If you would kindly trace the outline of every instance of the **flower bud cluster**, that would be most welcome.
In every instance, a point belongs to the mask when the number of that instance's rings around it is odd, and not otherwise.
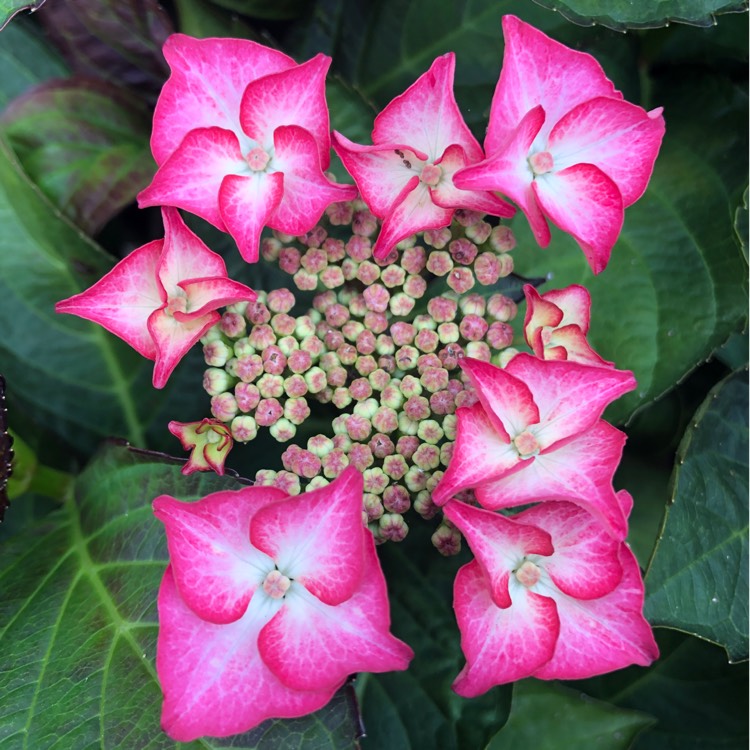
[[[492,227],[475,214],[460,210],[451,228],[430,231],[400,245],[398,255],[383,263],[372,259],[370,238],[377,232],[378,222],[360,202],[331,205],[324,223],[303,237],[274,236],[263,241],[262,254],[288,272],[299,290],[316,292],[306,314],[294,316],[295,294],[286,288],[258,294],[256,303],[229,306],[219,322],[202,339],[205,362],[204,387],[210,396],[212,417],[228,425],[235,442],[250,442],[264,426],[279,442],[290,442],[309,414],[311,401],[330,403],[341,413],[333,419],[331,434],[311,437],[304,446],[291,444],[282,455],[283,470],[260,470],[255,477],[257,483],[278,486],[291,495],[329,483],[351,464],[364,474],[363,520],[378,541],[401,541],[409,530],[403,515],[411,507],[425,519],[439,512],[430,495],[449,463],[456,434],[456,408],[473,404],[477,397],[458,364],[464,356],[499,362],[514,338],[509,323],[517,313],[514,301],[500,294],[479,294],[475,288],[491,285],[513,269],[509,252],[515,241],[508,227]],[[443,554],[454,554],[460,547],[460,534],[444,522],[432,541]],[[332,237],[342,231],[349,232],[346,240]]]

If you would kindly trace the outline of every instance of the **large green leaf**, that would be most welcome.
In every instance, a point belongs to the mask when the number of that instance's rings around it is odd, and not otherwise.
[[[124,206],[133,201],[136,195],[151,179],[154,169],[149,151],[150,113],[126,91],[99,79],[75,77],[41,84],[10,103],[3,114],[0,124],[30,177],[62,211],[87,233],[93,235]]]
[[[747,374],[735,373],[713,389],[697,412],[678,449],[673,480],[672,504],[667,509],[663,529],[648,571],[646,614],[652,623],[676,628],[704,637],[725,647],[732,661],[748,658],[748,399]]]
[[[747,707],[748,703],[748,664],[728,665],[723,650],[704,641],[669,630],[656,629],[656,637],[661,653],[660,659],[649,668],[633,667],[593,679],[571,683],[574,688],[608,703],[645,712],[657,718],[658,723],[637,738],[634,750],[746,750],[748,743]]]
[[[0,549],[0,640],[4,660],[0,676],[0,748],[39,750],[62,747],[83,750],[98,748],[177,748],[159,728],[160,692],[154,668],[157,631],[156,594],[168,559],[163,529],[151,512],[151,500],[163,492],[189,501],[221,489],[238,489],[237,481],[206,474],[183,478],[178,463],[109,443],[80,477],[64,507],[27,532],[5,541]],[[225,740],[204,740],[178,746],[185,748],[288,748],[337,750],[356,747],[357,721],[351,698],[344,688],[328,706],[314,715],[291,721],[267,722],[246,735]]]
[[[33,12],[43,5],[46,0],[0,0],[0,30],[2,30],[13,17],[20,12],[26,10]]]
[[[589,750],[626,750],[631,747],[636,736],[656,721],[647,714],[617,707],[592,699],[584,693],[537,680],[527,679],[514,684],[511,712],[505,727],[488,743],[486,750],[558,750],[562,748],[585,748]]]
[[[211,0],[216,4],[223,7],[252,17],[273,20],[281,20],[295,18],[304,13],[307,6],[306,0],[275,0],[271,3],[266,0]]]
[[[558,12],[571,21],[588,25],[596,23],[613,29],[624,30],[631,28],[650,28],[667,25],[671,22],[682,22],[705,27],[710,27],[716,23],[716,14],[748,10],[746,0],[661,0],[657,2],[632,2],[632,0],[534,0],[539,4]]]

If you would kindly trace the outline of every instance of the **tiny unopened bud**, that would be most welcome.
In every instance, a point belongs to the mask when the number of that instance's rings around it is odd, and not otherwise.
[[[243,415],[235,417],[232,421],[230,428],[234,439],[239,442],[248,442],[254,439],[257,435],[257,425],[256,420],[251,416]]]
[[[484,341],[472,341],[467,344],[465,351],[467,357],[489,362],[491,358],[491,352],[489,347]]]
[[[404,487],[400,485],[390,485],[385,490],[383,494],[383,504],[389,512],[401,514],[405,513],[410,508],[410,496],[408,490]]]
[[[487,332],[489,327],[484,318],[477,315],[467,314],[461,321],[459,325],[459,329],[461,336],[469,341],[478,341],[482,339]]]
[[[284,392],[284,379],[282,376],[265,373],[255,382],[258,388],[260,393],[263,398],[279,398],[283,396]]]
[[[476,257],[478,252],[476,245],[466,238],[459,238],[449,243],[449,252],[454,262],[463,265],[468,265],[472,263]]]
[[[443,522],[433,534],[431,538],[432,543],[442,556],[452,556],[458,554],[461,549],[461,534],[455,527],[447,525]]]
[[[275,422],[269,429],[270,434],[279,442],[287,442],[292,439],[293,439],[296,433],[296,426],[286,418],[282,417]],[[298,493],[289,493],[292,494],[299,494]]]
[[[449,287],[459,294],[463,294],[471,289],[475,284],[475,280],[474,275],[471,269],[466,267],[454,268],[447,276],[447,282]]]
[[[281,418],[283,414],[283,408],[276,398],[261,399],[256,409],[255,416],[258,425],[269,427]]]
[[[282,247],[279,252],[278,257],[278,263],[280,268],[285,272],[291,275],[295,274],[300,268],[301,253],[296,248],[290,247]]]
[[[408,461],[410,461],[414,453],[420,445],[420,441],[415,432],[413,436],[409,435],[405,435],[399,438],[397,442],[396,449],[397,453],[402,456]]]
[[[426,268],[433,274],[440,277],[445,276],[453,270],[453,260],[448,252],[440,250],[433,250],[428,256],[426,264]]]
[[[310,408],[305,398],[289,398],[284,405],[284,417],[289,420],[292,424],[299,426],[310,416]]]
[[[210,396],[214,396],[229,390],[233,387],[236,382],[235,378],[231,377],[224,369],[214,368],[209,368],[204,372],[203,381],[203,388]]]
[[[391,478],[397,481],[403,478],[408,471],[409,467],[405,458],[398,454],[394,454],[388,456],[383,459],[383,471]]]
[[[381,495],[389,483],[389,478],[381,468],[375,467],[364,470],[363,474],[364,491],[373,494]]]
[[[310,248],[301,256],[300,263],[303,269],[313,275],[317,276],[327,267],[328,259],[326,251],[318,247]]]
[[[223,422],[229,422],[236,416],[238,409],[237,403],[233,394],[228,392],[224,392],[212,397],[211,400],[211,412],[217,419]]]
[[[386,513],[378,520],[378,531],[381,538],[395,542],[402,541],[408,533],[408,527],[401,514]]]
[[[450,241],[452,237],[451,230],[447,227],[442,227],[444,228],[428,230],[424,232],[424,240],[427,245],[441,251]]]
[[[415,338],[415,345],[420,351],[428,353],[434,352],[437,348],[440,342],[439,336],[437,332],[429,329],[421,329]]]
[[[376,521],[384,514],[384,508],[380,496],[372,493],[365,493],[363,496],[363,509],[366,514],[369,521]]]
[[[223,367],[234,353],[233,348],[229,346],[220,340],[215,340],[208,343],[203,346],[203,352],[205,363],[212,367]]]
[[[446,438],[451,441],[456,440],[457,430],[457,417],[453,414],[447,414],[443,420],[442,427]]]
[[[301,268],[292,276],[296,287],[302,291],[311,291],[316,290],[318,278],[316,274],[310,272],[305,269]]]
[[[490,224],[484,221],[480,221],[466,228],[465,231],[466,236],[477,244],[483,244],[490,236],[493,228]]]
[[[493,229],[489,239],[491,248],[500,253],[506,253],[512,250],[516,245],[516,239],[512,230],[508,226],[500,225]]]
[[[433,518],[439,511],[439,507],[434,504],[432,500],[432,493],[426,490],[423,490],[418,492],[414,501],[413,506],[414,510],[423,518],[426,520]]]
[[[405,484],[412,493],[417,492],[425,488],[427,480],[427,476],[423,470],[415,466],[412,466],[404,477]]]
[[[420,439],[432,445],[436,445],[443,437],[444,433],[440,425],[436,420],[426,419],[420,423],[417,435]]]
[[[256,408],[260,400],[260,393],[256,385],[242,382],[236,385],[234,391],[235,398],[239,409],[243,412],[251,412]]]

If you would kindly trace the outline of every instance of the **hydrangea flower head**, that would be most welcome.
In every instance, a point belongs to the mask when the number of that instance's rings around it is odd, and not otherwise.
[[[323,707],[351,674],[358,671],[378,672],[405,669],[413,655],[411,649],[389,633],[390,617],[384,578],[379,566],[372,536],[362,525],[363,479],[359,472],[349,467],[331,484],[292,498],[278,488],[255,486],[232,492],[219,492],[189,504],[164,495],[154,501],[154,513],[165,524],[170,557],[159,595],[159,638],[157,646],[157,669],[164,694],[162,726],[173,739],[186,742],[204,735],[225,736],[246,731],[266,719],[300,716]]]
[[[330,138],[328,113],[325,97],[325,77],[331,59],[321,54],[299,66],[286,55],[248,40],[224,39],[198,40],[178,33],[167,40],[163,51],[173,73],[162,90],[155,112],[151,148],[159,168],[152,183],[139,196],[139,206],[172,205],[193,212],[233,236],[245,261],[254,262],[258,260],[260,231],[266,225],[293,236],[310,231],[330,203],[354,198],[355,187],[331,183],[323,174],[330,162]]]

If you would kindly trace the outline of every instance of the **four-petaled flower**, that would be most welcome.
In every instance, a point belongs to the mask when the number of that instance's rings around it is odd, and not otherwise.
[[[461,644],[467,663],[453,684],[454,690],[465,698],[479,695],[493,686],[532,676],[542,679],[581,679],[635,664],[647,666],[659,656],[651,629],[642,614],[644,591],[638,563],[626,543],[613,539],[589,513],[568,502],[542,504],[508,517],[453,500],[444,507],[445,515],[465,536],[476,558],[459,570],[454,585],[454,607],[461,635]],[[629,514],[633,499],[623,490],[616,495],[624,516]]]
[[[228,454],[233,446],[233,441],[230,429],[223,423],[218,420],[206,418],[198,422],[184,423],[176,421],[169,421],[168,430],[179,439],[184,449],[192,451],[190,457],[181,470],[183,474],[188,475],[196,471],[213,471],[222,476],[224,472],[224,464]]]
[[[189,210],[232,235],[245,261],[258,261],[260,232],[265,225],[291,235],[301,235],[313,228],[329,203],[354,199],[357,191],[353,186],[332,184],[323,173],[330,161],[330,137],[328,111],[325,98],[325,77],[331,59],[321,53],[301,66],[282,53],[247,40],[219,39],[198,40],[178,33],[167,40],[163,50],[172,72],[157,101],[151,143],[152,151],[159,168],[151,185],[139,194],[139,206],[170,205]]]
[[[359,671],[379,672],[405,669],[413,655],[411,649],[389,633],[390,621],[387,595],[372,536],[362,523],[363,481],[361,473],[349,467],[331,484],[292,498],[277,488],[254,486],[234,492],[219,492],[189,504],[164,495],[154,500],[154,513],[165,523],[170,559],[158,599],[160,628],[157,649],[157,670],[164,694],[162,726],[175,741],[189,741],[204,735],[223,736],[246,731],[269,717],[284,718],[304,715],[325,705],[350,674]]]
[[[649,112],[624,100],[595,59],[587,54],[572,50],[512,16],[503,17],[505,48],[502,70],[492,102],[485,146],[487,160],[456,173],[454,184],[463,189],[496,190],[515,201],[526,216],[540,246],[548,246],[551,237],[546,218],[573,236],[580,245],[594,273],[603,271],[622,226],[625,208],[640,198],[648,184],[664,132],[664,121],[660,107]]]
[[[447,53],[434,61],[430,69],[405,91],[386,106],[375,119],[372,135],[373,146],[357,145],[334,131],[334,149],[355,181],[364,200],[374,215],[384,220],[373,251],[374,257],[380,259],[387,257],[397,243],[419,231],[449,226],[456,209],[463,208],[504,217],[511,217],[515,211],[510,205],[488,192],[458,189],[453,182],[453,175],[464,166],[481,161],[485,155],[463,120],[453,94],[455,54]]]
[[[153,384],[155,388],[163,388],[172,372],[181,359],[206,331],[220,319],[217,308],[243,301],[254,301],[257,294],[247,286],[229,279],[224,261],[187,228],[175,208],[162,208],[165,231],[164,239],[150,242],[133,251],[90,288],[56,304],[56,312],[73,314],[99,324],[125,341],[143,356],[154,361]]]
[[[612,478],[621,457],[626,435],[599,418],[610,401],[635,387],[636,382],[631,372],[587,366],[575,363],[540,360],[528,354],[517,354],[504,370],[483,361],[467,358],[460,363],[477,391],[480,402],[457,410],[457,436],[450,464],[433,493],[433,501],[441,506],[462,489],[473,488],[478,501],[483,507],[494,510],[545,500],[566,500],[579,505],[595,516],[608,532],[620,540],[627,534],[627,520],[612,488]]]
[[[526,341],[538,358],[552,360],[564,360],[581,363],[593,366],[614,367],[614,363],[604,360],[591,347],[586,338],[589,329],[591,300],[588,290],[581,285],[571,285],[563,289],[553,290],[540,295],[533,286],[527,284],[523,288],[527,304],[524,326],[524,334]]]

